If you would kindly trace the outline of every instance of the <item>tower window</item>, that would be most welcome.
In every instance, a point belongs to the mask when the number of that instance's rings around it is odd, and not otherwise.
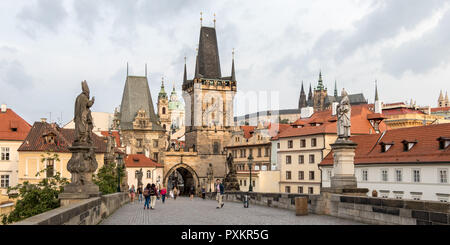
[[[166,108],[164,106],[162,109],[162,114],[166,114]]]
[[[219,154],[219,143],[218,142],[214,142],[213,145],[213,153],[215,154]]]

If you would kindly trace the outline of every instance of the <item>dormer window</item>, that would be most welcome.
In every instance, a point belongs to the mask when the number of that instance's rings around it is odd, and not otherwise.
[[[394,144],[394,142],[384,143],[386,142],[382,142],[380,143],[381,147],[381,152],[387,152]]]
[[[450,143],[450,137],[441,137],[437,139],[439,142],[439,149],[442,150],[447,149],[445,148],[449,147]]]
[[[43,135],[45,143],[48,144],[55,144],[56,142],[56,135],[53,133],[47,133],[49,134],[45,134],[44,137]]]
[[[417,142],[418,141],[410,141],[404,140],[403,142],[402,140],[403,146],[403,151],[406,152],[410,151],[414,146]]]

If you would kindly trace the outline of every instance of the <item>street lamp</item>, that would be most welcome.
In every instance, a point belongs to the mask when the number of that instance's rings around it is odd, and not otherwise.
[[[248,163],[250,179],[249,192],[252,192],[253,191],[252,180],[252,167],[253,159],[254,159],[251,154],[250,154],[248,158],[249,163],[248,161]]]
[[[120,174],[122,159],[122,155],[120,154],[118,154],[117,159],[117,173],[118,179],[117,192],[121,192],[120,185]]]

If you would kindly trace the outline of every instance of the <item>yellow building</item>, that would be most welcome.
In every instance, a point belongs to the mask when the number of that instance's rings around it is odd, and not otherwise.
[[[250,184],[250,173],[248,163],[248,158],[251,154],[253,158],[252,169],[252,187],[254,192],[278,193],[279,191],[280,171],[274,170],[271,169],[271,138],[276,135],[281,131],[289,127],[287,124],[271,124],[267,127],[263,127],[261,123],[256,126],[244,126],[236,127],[233,133],[230,145],[226,146],[227,155],[231,153],[233,157],[233,161],[237,172],[237,177],[241,191],[248,191]]]
[[[400,103],[384,104],[382,112],[385,118],[384,122],[387,124],[390,129],[404,128],[409,127],[414,127],[435,124],[450,123],[450,121],[443,116],[434,114],[431,114],[431,109],[427,108],[420,108],[412,104],[408,104],[401,102]]]
[[[50,124],[44,121],[39,122],[35,122],[28,135],[18,150],[19,154],[18,175],[18,183],[22,183],[26,181],[37,184],[42,179],[46,177],[52,176],[58,172],[70,181],[71,175],[67,168],[67,164],[73,154],[68,149],[72,144],[75,131],[72,129],[59,128],[55,123]],[[96,159],[98,166],[95,175],[104,163],[104,157],[107,147],[104,139],[92,133],[96,155]],[[48,170],[37,176],[35,175],[44,169]],[[58,155],[59,161],[53,158],[54,154]]]

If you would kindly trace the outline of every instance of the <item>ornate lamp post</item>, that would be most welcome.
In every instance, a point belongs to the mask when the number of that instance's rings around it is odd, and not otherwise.
[[[249,155],[248,160],[249,162],[248,163],[250,179],[249,188],[249,192],[252,192],[253,191],[252,180],[252,167],[253,159],[254,159],[252,155]]]
[[[117,159],[117,169],[118,181],[117,192],[121,192],[120,185],[120,172],[122,165],[122,158],[121,154],[118,154]]]

